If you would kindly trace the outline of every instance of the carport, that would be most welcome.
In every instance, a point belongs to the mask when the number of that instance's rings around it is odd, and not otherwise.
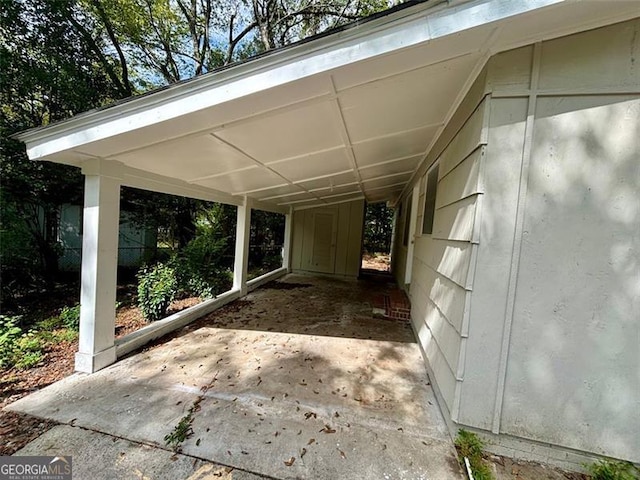
[[[341,205],[383,201],[394,203],[428,167],[424,160],[444,129],[489,57],[496,52],[585,27],[585,22],[598,23],[606,6],[597,2],[576,9],[571,3],[555,0],[517,1],[492,0],[464,2],[431,1],[408,4],[332,34],[301,42],[248,61],[43,128],[18,135],[27,144],[29,158],[79,166],[86,178],[82,274],[80,345],[76,360],[77,371],[94,372],[114,362],[117,357],[242,295],[252,288],[294,268],[356,277],[358,267],[352,267],[354,255],[359,257],[360,231],[351,227],[361,221],[355,208],[350,206],[349,232],[341,235],[335,215],[316,212],[294,227],[294,212]],[[120,187],[132,187],[238,205],[234,283],[232,291],[116,343],[113,336]],[[252,208],[282,213],[287,216],[283,267],[262,278],[247,282],[248,232]],[[292,232],[296,228],[315,242],[311,252],[292,266]],[[341,272],[332,266],[342,254],[344,261]],[[333,226],[332,235],[313,235]],[[337,251],[348,243],[345,253]]]
[[[639,23],[637,1],[505,0],[452,0],[409,3],[347,27],[172,86],[21,135],[31,159],[69,164],[81,168],[86,178],[78,372],[94,373],[160,336],[184,326],[267,283],[292,272],[324,274],[323,281],[364,296],[354,280],[358,276],[364,202],[387,202],[396,209],[394,273],[398,285],[410,295],[413,326],[426,367],[451,434],[462,426],[482,434],[497,453],[577,467],[599,454],[637,462],[638,419],[626,416],[637,400],[632,347],[624,347],[636,334],[635,277],[631,278],[637,228],[637,136]],[[233,289],[220,296],[151,325],[116,342],[113,337],[120,187],[125,186],[226,203],[238,207]],[[278,212],[287,216],[282,267],[252,280],[246,279],[251,210]],[[560,324],[564,333],[538,344],[554,349],[545,359],[529,339],[534,334],[555,332]],[[198,336],[185,336],[185,361],[197,362]],[[569,280],[556,272],[560,264],[575,255],[593,260],[593,266],[577,261],[562,269],[576,275]],[[128,359],[96,375],[120,377],[133,360]],[[356,335],[359,349],[366,350],[366,335]],[[275,292],[262,290],[263,300]],[[366,323],[357,328],[378,328]]]
[[[235,469],[232,479],[246,471],[271,478],[333,479],[338,478],[461,478],[454,450],[424,367],[409,322],[375,317],[372,308],[376,296],[389,290],[390,286],[377,282],[338,280],[290,274],[195,322],[175,336],[92,375],[74,375],[12,404],[9,409],[60,422],[58,426],[17,454],[73,455],[74,473],[79,478],[134,478],[137,469],[142,478],[195,478],[203,460]],[[187,422],[191,432],[175,444],[166,444],[166,437],[183,421]],[[143,461],[134,448],[124,446],[123,439],[135,445],[153,445]],[[169,460],[171,446],[180,451],[175,464]],[[93,442],[93,456],[85,444]],[[113,453],[113,442],[120,442]]]

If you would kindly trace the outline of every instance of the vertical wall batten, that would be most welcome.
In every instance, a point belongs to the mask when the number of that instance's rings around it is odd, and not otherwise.
[[[532,147],[538,84],[540,70],[542,43],[536,43],[534,47],[531,72],[530,89],[527,117],[525,127],[525,133],[518,196],[518,203],[516,209],[516,221],[513,242],[512,254],[506,305],[506,312],[501,345],[498,372],[498,378],[492,426],[492,432],[496,434],[500,433],[500,425],[504,395],[512,324],[513,324],[518,273],[525,213],[525,207]]]

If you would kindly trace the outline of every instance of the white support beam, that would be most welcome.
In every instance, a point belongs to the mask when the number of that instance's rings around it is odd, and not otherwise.
[[[235,252],[234,272],[233,277],[233,290],[239,290],[241,296],[246,295],[247,291],[248,265],[248,261],[250,234],[251,212],[250,200],[245,196],[243,204],[237,207],[236,243]]]
[[[83,233],[81,298],[79,349],[75,357],[75,369],[81,372],[92,373],[114,363],[116,359],[116,350],[114,345],[115,313],[118,250],[119,212],[121,177],[118,167],[102,160],[93,160],[86,163],[82,170],[85,177],[85,191]]]
[[[293,217],[294,213],[292,207],[290,207],[288,212],[285,217],[285,222],[284,241],[282,255],[283,261],[282,266],[287,269],[287,272],[291,273],[291,254],[292,244],[293,222]]]

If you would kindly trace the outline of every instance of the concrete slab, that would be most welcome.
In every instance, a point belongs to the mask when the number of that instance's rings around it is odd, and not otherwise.
[[[260,289],[246,297],[241,308],[228,308],[209,317],[170,341],[121,361],[93,375],[76,374],[10,405],[9,409],[137,441],[165,447],[164,439],[195,404],[199,404],[192,423],[193,435],[181,445],[185,454],[275,478],[363,478],[436,479],[461,478],[455,457],[455,453],[428,380],[417,345],[408,323],[374,318],[369,300],[379,285],[291,275],[274,286]]]
[[[139,444],[80,428],[62,425],[53,428],[30,443],[14,455],[19,456],[48,455],[54,456],[61,455],[72,457],[73,478],[99,480],[137,480],[164,479],[187,480],[259,480],[265,478],[250,473],[236,470],[209,462],[145,445]]]

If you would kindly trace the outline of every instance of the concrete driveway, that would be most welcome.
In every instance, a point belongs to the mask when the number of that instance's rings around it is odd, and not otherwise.
[[[179,444],[180,454],[171,461],[193,463],[192,468],[175,473],[159,470],[146,478],[188,478],[198,462],[209,461],[241,472],[275,478],[334,479],[462,479],[455,457],[455,452],[433,394],[418,347],[408,323],[377,318],[372,313],[372,298],[388,286],[381,284],[289,275],[196,322],[175,336],[92,375],[76,374],[10,405],[8,409],[68,424],[57,438],[105,434],[113,438],[112,443],[124,442],[122,449],[155,448],[156,456],[172,457],[164,439],[183,421],[190,425],[188,438]],[[19,453],[33,453],[48,441],[48,452],[55,450],[55,439],[39,439]],[[91,459],[91,441],[87,440],[72,448]]]

